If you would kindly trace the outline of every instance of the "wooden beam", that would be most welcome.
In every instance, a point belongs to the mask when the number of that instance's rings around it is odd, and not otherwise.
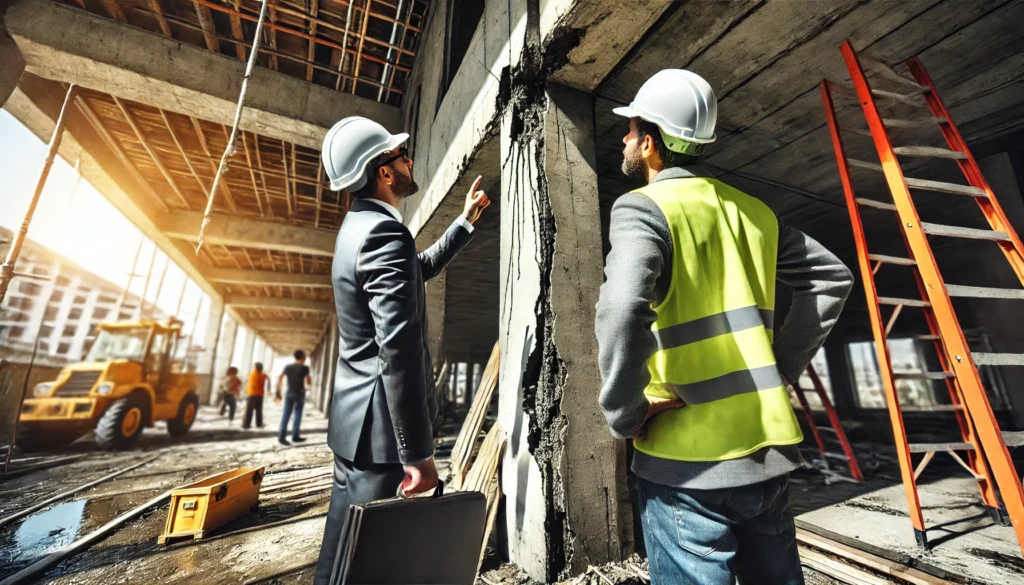
[[[220,53],[219,41],[217,39],[216,30],[210,9],[206,6],[196,2],[193,2],[196,13],[204,34],[206,45],[209,50],[216,53]]]
[[[356,53],[356,59],[354,68],[352,73],[353,77],[352,89],[351,93],[355,94],[357,82],[359,79],[359,69],[363,55],[363,50],[370,13],[370,6],[371,0],[366,0],[366,7],[364,10],[364,17],[361,28],[359,44]]]
[[[141,173],[119,143],[112,135],[82,96],[78,95],[75,101],[76,105],[100,136],[104,142],[114,153],[127,171],[143,190],[149,194],[152,200],[163,212],[167,212],[170,208],[162,198],[156,192],[148,181]]]
[[[185,209],[190,209],[191,206],[175,181],[156,153],[150,146],[148,140],[140,128],[127,108],[119,98],[115,96],[111,96],[120,111],[161,174],[168,183],[173,191],[178,197]]]
[[[123,22],[127,22],[125,15],[115,0],[101,0],[101,3],[106,11],[110,14],[111,18]]]
[[[318,0],[311,0],[309,13],[310,17],[309,24],[309,31],[311,36],[315,38],[317,33],[317,24],[316,17],[318,16],[319,4]],[[311,64],[314,60],[315,52],[315,42],[309,38],[307,41],[307,59]],[[306,74],[307,81],[312,81],[314,68],[309,64]]]
[[[274,51],[278,50],[276,31],[277,14],[276,9],[274,6],[268,4],[268,15],[269,22],[272,26],[266,28],[269,39],[270,46]],[[271,65],[271,69],[278,70],[278,57],[274,54],[270,54]]]
[[[295,216],[295,211],[292,202],[292,194],[293,188],[288,169],[287,143],[282,140],[281,142],[282,156],[282,163],[285,173],[285,189],[286,201],[288,209],[288,217],[291,218]]]
[[[180,141],[173,128],[173,126],[164,110],[160,110],[160,114],[167,129],[171,136],[172,140],[190,172],[198,184],[201,190],[205,193],[209,193],[209,187],[206,185],[193,166]]]
[[[261,217],[265,217],[266,213],[264,209],[263,200],[261,197],[259,187],[257,183],[251,157],[248,146],[248,142],[246,138],[246,134],[243,130],[241,133],[243,149],[246,157],[246,166],[249,173],[254,193],[260,212]]]
[[[164,14],[163,8],[161,4],[161,0],[149,0],[150,5],[153,10],[162,31],[167,38],[174,38],[168,22]]]
[[[274,297],[263,297],[238,296],[225,298],[225,304],[237,308],[273,309],[332,313],[335,309],[334,303],[330,301],[313,301],[309,300]]]
[[[208,281],[242,285],[263,286],[277,286],[327,288],[332,286],[330,275],[300,274],[267,270],[248,270],[212,269],[208,271]]]
[[[211,244],[322,256],[333,256],[334,251],[335,235],[332,231],[302,227],[286,223],[256,218],[242,217],[235,215],[214,215],[212,221],[204,234],[204,239]],[[162,215],[156,222],[161,232],[171,237],[196,242],[202,220],[202,214],[195,212],[171,212]]]
[[[217,166],[214,162],[213,154],[211,152],[200,120],[194,116],[190,116],[191,121],[196,131],[201,146],[206,156],[205,159],[214,175],[217,173]],[[237,213],[238,209],[235,201],[226,181],[221,181],[220,184],[224,187],[223,192],[226,202],[229,208],[233,213]],[[210,191],[206,191],[207,196]]]
[[[247,62],[247,47],[245,43],[241,20],[237,14],[230,14],[230,20],[232,33],[232,37],[236,40],[235,47],[236,55],[240,61]],[[234,0],[234,9],[237,11],[239,7],[239,0]]]
[[[272,203],[265,179],[266,175],[261,159],[258,134],[253,134],[257,165],[257,167],[260,173],[260,178],[266,199],[267,207],[267,213],[271,219],[274,217]]]

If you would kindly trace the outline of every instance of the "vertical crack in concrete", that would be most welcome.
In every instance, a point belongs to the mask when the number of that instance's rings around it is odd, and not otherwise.
[[[573,538],[567,518],[564,481],[559,470],[564,448],[567,422],[561,411],[562,392],[567,380],[567,369],[555,343],[555,314],[552,304],[552,271],[554,267],[557,226],[551,203],[546,175],[545,118],[548,113],[547,80],[551,72],[566,64],[569,51],[577,45],[586,31],[567,27],[556,28],[546,48],[542,46],[539,24],[540,0],[528,0],[524,47],[518,63],[501,71],[496,109],[502,115],[508,114],[509,152],[503,163],[503,175],[509,179],[510,238],[515,254],[507,271],[503,301],[509,308],[514,300],[514,284],[521,276],[522,250],[531,229],[535,245],[534,260],[540,268],[539,292],[534,308],[535,317],[534,342],[522,377],[523,411],[528,415],[527,446],[541,472],[543,492],[547,508],[545,514],[546,581],[552,582],[570,577]],[[506,331],[512,333],[512,309],[507,314]]]

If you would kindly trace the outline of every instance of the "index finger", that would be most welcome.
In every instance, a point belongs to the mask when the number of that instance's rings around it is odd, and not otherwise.
[[[471,194],[475,195],[478,190],[479,186],[482,181],[482,176],[478,175],[469,191]]]

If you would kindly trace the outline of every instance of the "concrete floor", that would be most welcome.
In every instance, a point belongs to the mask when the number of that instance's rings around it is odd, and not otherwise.
[[[1012,528],[994,524],[982,508],[976,482],[962,472],[944,476],[920,486],[922,505],[932,552],[924,553],[916,547],[902,484],[894,484],[869,491],[841,502],[821,507],[799,515],[796,520],[811,529],[816,527],[840,534],[896,555],[903,555],[929,564],[973,584],[1000,585],[1024,582],[1024,561]]]

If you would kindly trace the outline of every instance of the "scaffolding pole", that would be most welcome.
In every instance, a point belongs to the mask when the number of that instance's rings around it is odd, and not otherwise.
[[[19,230],[15,234],[6,258],[0,268],[0,304],[4,300],[10,283],[14,276],[15,266],[26,238],[36,208],[48,178],[53,163],[61,143],[71,104],[77,91],[77,85],[71,84],[68,89],[50,141],[47,153],[33,194]]]

